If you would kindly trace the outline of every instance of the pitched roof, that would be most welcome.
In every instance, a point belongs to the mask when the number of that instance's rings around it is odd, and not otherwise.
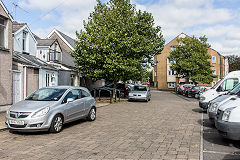
[[[72,38],[63,33],[56,29],[53,29],[49,35],[48,34],[47,38],[50,38],[53,33],[55,33],[68,45],[69,49],[70,47],[73,51],[75,47],[75,40]]]
[[[60,33],[58,34],[62,34],[61,35],[74,49],[75,47],[75,43],[74,45],[75,41],[73,38],[72,38],[63,33],[58,30],[56,30]]]
[[[57,40],[51,39],[37,39],[38,44],[36,45],[39,46],[50,46]]]
[[[21,59],[22,61],[20,62],[26,63],[28,65],[34,66],[34,67],[46,69],[53,70],[57,70],[56,68],[51,65],[50,65],[47,63],[34,56],[26,54],[23,54],[19,52],[14,52],[14,57],[17,57],[17,60]]]
[[[15,21],[13,23],[13,28],[12,32],[15,33],[16,32],[21,28],[26,25],[28,24],[24,23],[19,23]]]
[[[63,64],[69,67],[75,68],[75,66],[76,66],[74,62],[74,58],[64,49],[62,49],[62,64]]]
[[[0,0],[0,4],[3,8],[4,10],[7,14],[12,22],[14,21],[12,15],[11,15],[2,1],[3,0]]]
[[[41,39],[41,38],[37,36],[37,35],[33,33],[33,35],[36,40]]]

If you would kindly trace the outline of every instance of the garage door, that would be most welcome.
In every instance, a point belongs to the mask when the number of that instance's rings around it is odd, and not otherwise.
[[[13,71],[13,104],[14,104],[20,101],[21,99],[21,72]]]

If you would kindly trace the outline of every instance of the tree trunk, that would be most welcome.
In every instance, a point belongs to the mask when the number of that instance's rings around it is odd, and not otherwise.
[[[114,81],[114,88],[113,95],[116,103],[117,95],[116,93],[118,92],[116,92],[117,86],[117,81]]]

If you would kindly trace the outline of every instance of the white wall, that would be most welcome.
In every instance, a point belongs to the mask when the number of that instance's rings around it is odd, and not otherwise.
[[[49,54],[49,48],[47,47],[37,47],[37,52],[36,57],[46,62],[47,62],[48,52]],[[41,51],[41,55],[40,53]]]
[[[25,52],[29,53],[31,55],[36,56],[37,48],[37,43],[34,38],[31,34],[30,32],[32,32],[26,27],[23,29],[20,30],[22,31],[17,31],[14,35],[14,51],[21,52],[23,52],[23,47],[22,47],[23,45],[22,41],[23,37],[23,30],[28,31],[27,32],[26,43],[26,50]]]

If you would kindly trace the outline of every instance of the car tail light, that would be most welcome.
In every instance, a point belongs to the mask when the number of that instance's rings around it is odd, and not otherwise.
[[[185,90],[188,91],[190,89],[188,88]]]
[[[193,88],[191,91],[195,91]]]

